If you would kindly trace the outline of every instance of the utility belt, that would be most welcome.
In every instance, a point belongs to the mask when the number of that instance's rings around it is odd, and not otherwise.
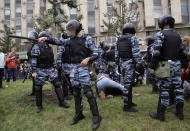
[[[40,64],[36,66],[38,67],[36,68],[43,68],[47,69],[55,66],[53,64],[51,65]]]
[[[123,61],[127,61],[133,58],[119,58]]]

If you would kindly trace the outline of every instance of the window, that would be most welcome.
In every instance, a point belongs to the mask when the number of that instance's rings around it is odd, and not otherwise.
[[[10,20],[6,20],[5,23],[7,26],[8,27],[10,27]]]
[[[108,13],[112,13],[112,6],[114,6],[114,0],[107,0],[107,11]]]
[[[16,30],[21,30],[21,18],[16,18],[16,22],[15,20],[16,26]]]
[[[154,0],[154,18],[158,18],[162,16],[162,11],[161,0]]]
[[[43,15],[44,15],[44,13],[46,10],[46,3],[45,2],[47,1],[43,0],[40,0],[40,14]]]
[[[92,0],[88,0],[88,11],[94,11],[94,1]]]
[[[21,36],[21,31],[18,31],[17,29],[16,34],[16,35]]]
[[[113,6],[114,4],[114,0],[107,0],[107,4]]]
[[[21,7],[16,7],[16,13],[21,13]]]
[[[33,28],[29,27],[27,29],[28,35],[32,30],[33,32]]]
[[[171,0],[168,0],[168,11],[171,16]]]
[[[188,0],[181,0],[181,7],[182,21],[184,23],[189,23],[189,17],[188,4]]]
[[[137,20],[137,12],[136,8],[137,8],[136,0],[129,0],[129,5],[130,13],[130,17],[131,21],[136,22]]]
[[[94,4],[94,0],[88,0],[88,33],[92,34],[95,33],[95,19]]]
[[[6,7],[10,8],[10,0],[5,0],[5,9]]]
[[[10,15],[10,9],[5,9],[5,15]]]
[[[27,14],[29,15],[33,15],[33,0],[28,0],[27,3]]]
[[[16,26],[19,25],[21,25],[21,18],[16,18]]]
[[[95,33],[95,17],[93,16],[88,16],[88,29],[89,33]]]
[[[30,16],[28,16],[27,19],[27,23],[32,23],[33,22],[33,18]]]
[[[27,6],[27,10],[33,10],[33,4],[32,3],[28,3]]]
[[[16,7],[19,6],[21,6],[21,0],[16,0]]]

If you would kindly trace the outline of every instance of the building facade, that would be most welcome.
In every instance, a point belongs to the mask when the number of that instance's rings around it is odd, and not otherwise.
[[[139,13],[137,21],[138,25],[138,31],[137,35],[139,39],[140,43],[141,50],[144,51],[147,49],[144,43],[144,38],[148,35],[152,35],[156,33],[159,29],[157,24],[158,22],[158,18],[164,14],[170,14],[175,18],[176,22],[176,31],[180,33],[183,36],[190,35],[190,0],[136,0],[138,7],[138,11]],[[46,10],[52,7],[47,0],[0,0],[0,30],[4,24],[16,30],[16,35],[27,36],[28,32],[34,31],[33,19],[43,15]],[[111,6],[113,5],[117,7],[120,12],[120,7],[116,3],[117,0],[76,0],[78,7],[71,9],[66,6],[60,7],[65,10],[65,13],[72,19],[76,19],[77,15],[82,14],[84,18],[80,21],[83,24],[84,32],[92,36],[97,44],[102,40],[106,40],[110,43],[114,43],[116,41],[116,37],[112,36],[107,36],[106,29],[105,25],[104,25],[103,21],[108,19],[104,16],[106,13],[111,11]],[[27,45],[22,41],[16,40],[21,43],[18,52],[20,54],[20,58],[26,58],[26,53]],[[132,0],[125,0],[128,4]]]

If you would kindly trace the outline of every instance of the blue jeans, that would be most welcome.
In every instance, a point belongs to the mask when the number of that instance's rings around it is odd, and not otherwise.
[[[7,70],[9,69],[4,69],[4,80],[7,81],[8,75],[8,71]]]
[[[16,82],[17,70],[16,68],[9,68],[7,69],[8,73],[8,77],[7,82],[10,82],[11,77],[12,77],[14,82],[15,80]]]
[[[103,78],[97,82],[97,85],[96,85],[98,89],[98,91],[99,95],[101,91],[105,91],[107,87],[108,88],[116,88],[122,91],[124,93],[122,94],[127,94],[127,89],[124,88],[124,86],[108,78],[105,77]]]
[[[150,73],[149,68],[146,68],[146,85],[148,86],[150,83]]]

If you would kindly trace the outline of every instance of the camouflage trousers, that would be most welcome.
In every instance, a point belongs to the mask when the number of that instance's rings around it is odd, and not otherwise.
[[[41,86],[43,86],[46,80],[47,81],[48,81],[52,83],[55,78],[59,78],[58,77],[57,73],[56,73],[54,68],[52,67],[50,68],[46,68],[48,69],[42,68],[37,68],[37,78],[35,80],[35,84]]]
[[[172,87],[175,95],[175,100],[176,104],[183,102],[184,102],[184,90],[180,87],[181,85],[181,79],[180,72],[181,66],[180,61],[171,61],[170,64],[170,76],[169,78],[159,79],[160,85],[160,93],[161,105],[165,106],[166,108],[169,104],[169,98],[170,94],[169,91],[170,91]]]
[[[79,87],[77,88],[82,88],[86,86],[91,87],[92,83],[91,85],[91,80],[89,71],[88,70],[88,66],[80,66],[80,64],[70,64],[70,66],[72,69],[70,73],[70,80],[73,88]]]
[[[124,88],[125,88],[127,89],[126,94],[126,96],[124,96],[124,105],[127,105],[128,103],[129,97],[133,97],[131,96],[132,92],[132,86],[134,78],[134,70],[135,70],[133,61],[134,60],[130,59],[126,61],[120,60],[120,67],[123,78],[124,84]]]

